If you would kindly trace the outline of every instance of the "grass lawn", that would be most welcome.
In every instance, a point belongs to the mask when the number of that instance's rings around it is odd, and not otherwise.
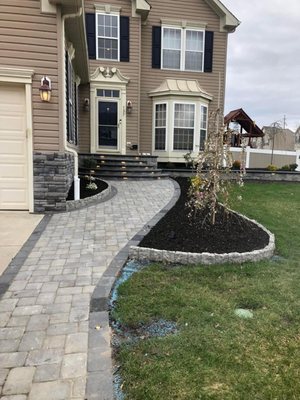
[[[244,187],[233,193],[233,199],[242,191],[243,201],[234,204],[234,208],[259,221],[275,234],[277,253],[283,258],[278,262],[267,261],[254,264],[211,266],[185,266],[172,268],[156,264],[136,274],[119,288],[119,300],[114,313],[126,326],[133,327],[161,318],[177,322],[179,330],[177,334],[161,338],[151,338],[130,346],[124,345],[116,355],[116,362],[122,365],[120,370],[123,381],[123,390],[128,400],[169,400],[182,399],[187,400],[208,399],[233,400],[300,399],[300,184],[263,183],[246,183]],[[254,319],[241,319],[234,314],[235,308],[247,308],[253,311]]]

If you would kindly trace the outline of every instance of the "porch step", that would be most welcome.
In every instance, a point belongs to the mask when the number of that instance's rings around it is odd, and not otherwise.
[[[118,155],[96,154],[91,154],[86,153],[82,154],[79,154],[79,175],[88,175],[92,169],[93,173],[93,176],[106,179],[156,179],[169,177],[167,173],[163,173],[162,170],[157,168],[157,156],[141,155],[136,156],[132,155]]]

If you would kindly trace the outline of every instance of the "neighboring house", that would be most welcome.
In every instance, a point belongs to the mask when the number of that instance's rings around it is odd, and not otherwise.
[[[295,133],[289,129],[284,129],[279,127],[265,126],[262,129],[264,133],[264,136],[256,142],[256,147],[260,149],[269,149],[287,151],[294,151],[295,147],[296,141]]]
[[[114,0],[102,2],[75,0],[12,0],[8,3],[0,0],[0,209],[27,209],[32,212],[64,210],[69,187],[78,173],[78,153],[99,153],[123,155],[145,153],[158,156],[160,161],[182,160],[184,154],[191,150],[197,152],[203,147],[207,131],[208,113],[219,108],[223,111],[225,84],[227,37],[240,23],[219,0],[150,0]],[[51,83],[51,102],[40,101],[39,88]]]

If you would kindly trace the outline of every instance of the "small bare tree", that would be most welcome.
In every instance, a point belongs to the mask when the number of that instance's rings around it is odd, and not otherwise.
[[[189,193],[190,197],[188,204],[193,214],[201,209],[206,211],[212,225],[215,224],[219,201],[219,197],[221,194],[223,207],[225,211],[228,207],[229,195],[229,190],[230,179],[226,179],[225,175],[231,173],[232,157],[230,150],[231,136],[232,132],[224,127],[223,120],[219,110],[211,113],[209,117],[207,139],[205,143],[204,151],[200,152],[196,160],[197,168],[195,176],[191,180],[191,184]],[[242,169],[238,175],[238,182],[242,186]]]

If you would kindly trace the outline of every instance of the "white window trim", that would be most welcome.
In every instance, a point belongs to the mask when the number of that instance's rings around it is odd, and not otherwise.
[[[205,44],[205,29],[201,29],[196,27],[190,27],[171,25],[163,25],[162,27],[161,44],[161,69],[166,70],[171,70],[191,72],[199,73],[200,72],[204,72],[204,66]],[[164,39],[164,30],[166,29],[176,29],[181,31],[181,38],[180,61],[180,69],[174,68],[169,68],[163,67],[163,52],[165,48],[163,47]],[[192,31],[203,32],[203,40],[202,63],[202,69],[200,70],[193,70],[185,69],[186,49],[186,31]]]
[[[167,151],[168,147],[168,142],[169,134],[168,130],[169,124],[169,103],[166,99],[166,101],[162,101],[156,102],[153,104],[153,121],[152,125],[153,129],[152,139],[153,137],[152,144],[152,148],[154,149],[154,153],[155,152],[163,153]],[[155,139],[156,119],[156,105],[166,104],[166,127],[165,144],[165,148],[164,150],[160,149],[155,149]]]
[[[101,11],[97,11],[96,14],[96,56],[97,60],[102,60],[115,62],[119,62],[120,60],[120,13],[117,11],[111,11],[107,12]],[[105,37],[105,38],[117,40],[118,42],[118,55],[117,59],[114,59],[100,58],[98,52],[99,54],[98,38],[99,40],[98,25],[98,16],[101,15],[110,15],[117,16],[118,25],[117,23],[118,31],[118,38],[111,38]]]

